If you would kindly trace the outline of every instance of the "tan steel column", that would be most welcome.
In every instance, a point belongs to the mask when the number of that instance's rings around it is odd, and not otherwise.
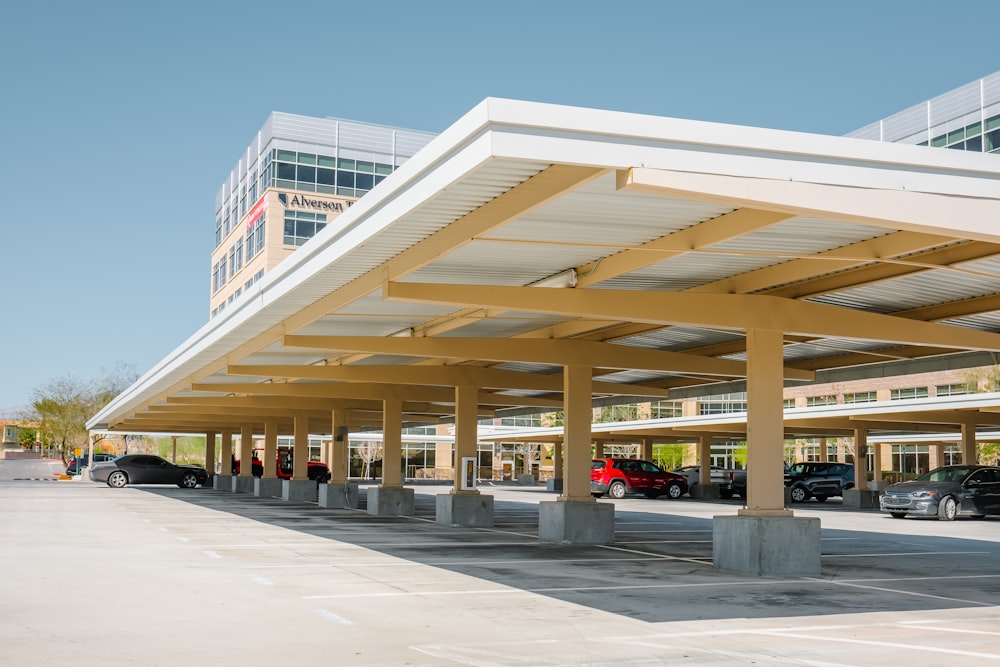
[[[604,448],[606,440],[602,439],[598,439],[594,438],[592,440],[594,452],[594,457],[603,457],[607,455]]]
[[[478,494],[479,490],[462,490],[461,486],[464,475],[464,469],[462,465],[463,457],[472,457],[477,458],[478,428],[478,388],[472,385],[460,385],[455,387],[455,444],[454,457],[455,478],[452,493]]]
[[[205,467],[210,475],[214,475],[216,471],[216,433],[209,431],[206,435]]]
[[[295,415],[293,420],[294,424],[293,471],[292,480],[308,480],[308,436],[309,420],[307,415]]]
[[[739,511],[739,515],[758,516],[793,516],[793,511],[784,508],[783,447],[784,439],[783,416],[783,332],[773,330],[751,329],[746,331],[747,351],[747,392],[748,396],[747,431],[748,440],[747,453],[747,505]]]
[[[697,462],[699,466],[699,484],[704,485],[711,483],[711,434],[701,434],[699,437]]]
[[[563,441],[557,441],[553,443],[553,478],[557,480],[564,480],[564,468],[563,445]]]
[[[962,444],[961,448],[962,456],[962,463],[966,465],[972,465],[977,463],[977,459],[976,446],[977,442],[976,437],[976,424],[966,422],[961,425]]]
[[[828,446],[827,439],[823,437],[819,439],[819,460],[822,462],[828,462],[829,460]]]
[[[220,474],[230,476],[232,475],[232,461],[233,457],[232,440],[232,431],[229,429],[221,429],[220,461],[221,459]]]
[[[383,439],[384,447],[382,477],[382,487],[402,487],[401,463],[402,441],[401,425],[402,421],[401,414],[402,402],[398,399],[383,399]]]
[[[935,442],[933,443],[928,443],[928,466],[927,470],[932,470],[943,465],[943,452],[945,443],[941,442]]]
[[[592,370],[589,366],[569,365],[564,367],[564,409],[565,475],[562,494],[558,500],[578,502],[597,502],[590,492],[592,396]]]
[[[883,444],[879,443],[873,447],[873,481],[879,482],[883,481],[882,468],[882,450]]]
[[[176,464],[177,460],[177,436],[171,436],[172,440],[172,455],[171,462]]]
[[[271,418],[264,421],[264,450],[262,459],[263,469],[263,478],[268,479],[273,479],[277,477],[277,446],[278,424],[276,419]]]
[[[239,476],[244,477],[248,477],[252,476],[252,456],[253,434],[252,426],[248,425],[241,426],[240,445],[240,458],[241,464]]]
[[[867,452],[868,447],[867,438],[868,429],[863,428],[854,429],[854,464],[855,488],[862,490],[868,490],[867,467],[868,463]]]
[[[640,446],[640,458],[644,460],[651,461],[653,460],[653,442],[651,438],[642,438]]]
[[[349,440],[348,436],[349,428],[347,418],[347,410],[342,408],[334,408],[332,412],[332,444],[329,464],[331,471],[331,482],[344,484],[348,481],[348,462]]]

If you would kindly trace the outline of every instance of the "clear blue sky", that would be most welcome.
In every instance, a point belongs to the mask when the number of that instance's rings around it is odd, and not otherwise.
[[[207,321],[215,193],[271,110],[340,117],[440,132],[487,95],[840,135],[1000,69],[1000,49],[989,30],[998,9],[995,2],[744,0],[595,2],[506,0],[502,2],[382,0],[378,2],[177,0],[163,3],[41,0],[6,3],[0,25],[0,137],[6,156],[0,163],[3,313],[0,329],[0,410],[29,403],[34,390],[60,376],[97,380],[122,362],[143,373]]]

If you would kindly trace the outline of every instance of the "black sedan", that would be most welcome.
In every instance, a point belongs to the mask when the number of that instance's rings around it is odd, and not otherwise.
[[[881,510],[896,518],[902,518],[909,514],[923,516],[937,516],[940,520],[949,521],[960,515],[979,517],[990,514],[1000,514],[1000,466],[955,465],[937,468],[922,475],[913,480],[895,484],[886,488],[880,500]]]
[[[103,482],[114,488],[120,488],[130,484],[175,484],[183,488],[193,488],[208,481],[208,474],[205,468],[191,465],[178,465],[157,456],[140,454],[123,456],[111,461],[95,464],[90,473],[92,481]]]

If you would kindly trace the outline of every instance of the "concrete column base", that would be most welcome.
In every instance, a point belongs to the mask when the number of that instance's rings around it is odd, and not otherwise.
[[[276,478],[262,478],[254,477],[253,495],[257,497],[282,497],[283,491],[282,479]]]
[[[232,491],[232,475],[215,475],[213,478],[213,488],[217,490]]]
[[[880,504],[879,500],[881,493],[876,490],[865,490],[854,488],[843,491],[843,508],[860,509],[880,509]]]
[[[396,487],[373,486],[368,488],[367,497],[367,512],[374,515],[385,516],[412,516],[414,512],[414,492],[412,488]]]
[[[436,495],[436,523],[449,526],[460,527],[483,527],[492,528],[494,524],[494,496],[471,493],[449,493]]]
[[[331,483],[318,485],[318,503],[320,507],[329,508],[344,508],[355,509],[359,507],[358,490],[357,484],[349,483]]]
[[[282,479],[282,500],[296,502],[317,502],[318,497],[317,482],[310,480],[294,480]]]
[[[233,476],[232,481],[232,489],[234,493],[252,493],[254,489],[254,482],[255,478],[251,476]]]
[[[819,518],[805,517],[715,516],[713,520],[713,564],[716,569],[760,576],[821,575],[821,527]]]
[[[522,474],[517,476],[517,480],[518,484],[530,486],[535,484],[536,480],[532,474]]]
[[[695,499],[716,499],[720,498],[720,485],[717,483],[702,484],[698,483],[691,487],[689,491],[690,496]]]
[[[549,478],[546,482],[546,487],[547,491],[557,492],[561,492],[563,489],[563,478]]]
[[[556,500],[558,501],[544,501],[539,504],[539,540],[543,542],[553,542],[563,544],[614,544],[614,504],[605,503]]]

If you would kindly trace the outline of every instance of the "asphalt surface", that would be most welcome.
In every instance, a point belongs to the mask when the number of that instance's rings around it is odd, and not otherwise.
[[[556,498],[541,487],[481,487],[495,497],[496,525],[493,530],[453,528],[434,524],[435,496],[451,486],[416,486],[416,517],[391,518],[211,490],[164,487],[109,488],[92,482],[0,481],[0,665],[234,665],[313,664],[389,666],[471,665],[485,667],[643,665],[1000,665],[1000,517],[947,523],[923,519],[895,520],[877,513],[846,511],[835,501],[794,506],[797,515],[822,517],[823,571],[819,577],[758,578],[718,572],[711,567],[712,516],[735,513],[741,502],[628,498],[616,503],[616,544],[603,547],[542,544],[537,541],[537,502]]]

